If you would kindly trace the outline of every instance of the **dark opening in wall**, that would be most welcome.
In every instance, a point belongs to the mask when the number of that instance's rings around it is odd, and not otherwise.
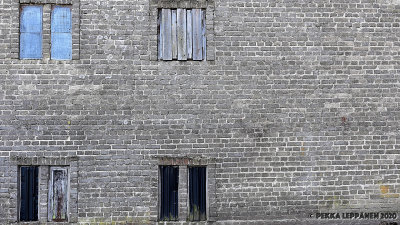
[[[37,166],[21,166],[20,169],[20,221],[38,221],[38,172],[39,170]]]
[[[189,219],[191,221],[198,221],[207,219],[206,214],[206,167],[189,167],[189,206],[190,204]]]
[[[178,194],[179,172],[179,166],[160,166],[160,197],[161,201],[160,202],[160,220],[167,221],[173,221],[178,220]]]

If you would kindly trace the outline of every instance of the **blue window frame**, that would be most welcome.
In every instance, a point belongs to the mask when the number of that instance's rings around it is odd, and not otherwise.
[[[27,6],[22,6],[21,10],[20,25],[20,59],[42,59],[42,6],[38,6],[26,5]]]
[[[51,58],[58,60],[68,60],[72,59],[72,31],[71,12],[71,8],[68,6],[56,6],[52,9],[51,20]]]

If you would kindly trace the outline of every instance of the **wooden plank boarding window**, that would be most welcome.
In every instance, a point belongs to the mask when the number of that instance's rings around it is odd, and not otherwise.
[[[38,219],[38,172],[39,170],[37,166],[21,166],[20,169],[20,205],[19,207],[20,215],[19,217],[20,221],[37,221]]]
[[[67,168],[63,167],[51,167],[50,172],[49,192],[48,215],[48,221],[56,221],[54,222],[68,221],[68,215],[67,217],[68,207],[68,185],[69,181],[68,176],[68,172]]]
[[[207,219],[206,214],[206,167],[189,167],[189,203],[190,207],[189,214],[189,221],[199,221]]]
[[[174,221],[178,219],[178,191],[179,169],[177,166],[160,166],[160,220],[165,221]]]
[[[71,10],[71,6],[54,6],[52,10],[51,19],[51,59],[62,60],[68,60],[72,59],[72,33]]]
[[[21,7],[20,26],[20,59],[41,59],[42,57],[42,6],[38,5],[26,5]]]
[[[205,16],[206,14],[205,9],[159,9],[158,18],[158,60],[178,60],[182,61],[189,60],[195,60],[200,61],[206,59],[206,55]]]

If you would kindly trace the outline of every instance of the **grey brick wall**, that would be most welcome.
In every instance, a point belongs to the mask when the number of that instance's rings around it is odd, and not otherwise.
[[[179,221],[172,224],[186,224],[187,200],[187,165],[208,165],[208,224],[379,224],[384,221],[400,223],[400,136],[399,132],[400,92],[400,2],[396,0],[316,0],[312,1],[270,0],[134,0],[130,1],[60,0],[0,0],[0,224],[16,224],[18,220],[18,165],[37,165],[41,166],[41,187],[45,193],[48,166],[57,165],[69,166],[71,171],[70,210],[70,224],[155,224],[158,220],[158,165],[180,165]],[[19,60],[19,4],[54,4],[73,4],[73,61],[49,60],[50,32],[44,33],[44,58],[40,60]],[[207,61],[157,61],[157,11],[159,7],[207,8]],[[347,219],[333,220],[316,219],[316,212],[342,213],[353,212],[397,212],[397,219],[351,220]],[[40,224],[46,223],[47,200],[45,195],[40,198]],[[44,27],[50,26],[48,17],[44,22]]]

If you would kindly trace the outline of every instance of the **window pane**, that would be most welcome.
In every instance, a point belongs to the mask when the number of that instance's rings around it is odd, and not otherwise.
[[[42,6],[24,6],[22,7],[21,18],[21,24],[20,31],[22,32],[26,32],[41,33],[42,29]]]
[[[53,32],[70,33],[71,31],[72,24],[71,23],[71,11],[70,7],[64,6],[55,6],[52,11],[52,15],[51,18],[52,22],[51,27],[51,32]]]
[[[42,6],[23,6],[22,8],[20,20],[20,59],[38,59],[42,58]]]
[[[20,36],[20,51],[21,59],[40,59],[42,56],[42,37],[41,33],[21,33]]]
[[[72,59],[72,35],[71,31],[72,26],[71,19],[71,11],[70,7],[55,6],[52,11],[51,22],[51,59],[65,60]]]
[[[53,59],[64,60],[62,59],[67,60],[72,58],[72,35],[69,33],[53,33],[52,36],[51,58]]]

